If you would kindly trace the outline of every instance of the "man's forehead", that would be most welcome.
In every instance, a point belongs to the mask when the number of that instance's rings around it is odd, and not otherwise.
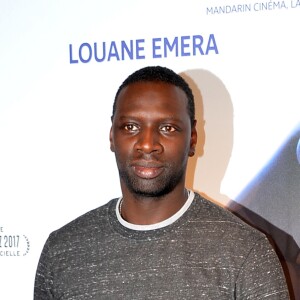
[[[128,86],[120,94],[115,112],[119,119],[123,117],[133,117],[142,116],[146,119],[148,117],[152,119],[180,119],[188,117],[189,118],[187,106],[187,99],[183,91],[174,85],[167,85],[158,87],[159,84],[150,82],[148,85],[148,83],[140,83]]]

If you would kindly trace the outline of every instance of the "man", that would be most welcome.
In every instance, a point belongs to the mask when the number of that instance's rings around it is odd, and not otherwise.
[[[51,234],[44,247],[37,270],[35,288],[35,300],[52,299],[231,299],[289,299],[283,274],[277,258],[264,235],[245,224],[227,211],[204,199],[196,193],[185,190],[185,175],[188,157],[194,155],[197,137],[193,94],[185,81],[178,75],[169,69],[161,67],[146,67],[130,75],[119,88],[114,101],[110,139],[111,149],[115,154],[120,177],[122,197],[112,200],[105,205],[82,216]]]

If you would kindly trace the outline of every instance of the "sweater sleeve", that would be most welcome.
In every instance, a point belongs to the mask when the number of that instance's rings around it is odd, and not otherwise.
[[[40,257],[36,273],[34,289],[34,300],[50,300],[54,299],[54,297],[52,293],[53,277],[52,273],[50,269],[49,254],[49,249],[50,237],[49,237],[45,244]]]
[[[237,278],[236,285],[236,299],[248,299],[246,300],[255,299],[257,300],[262,299],[268,299],[277,300],[290,299],[283,271],[278,258],[275,252],[266,238],[261,238],[256,243],[247,256]]]

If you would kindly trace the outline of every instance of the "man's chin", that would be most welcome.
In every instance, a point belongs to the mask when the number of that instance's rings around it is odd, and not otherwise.
[[[173,190],[173,188],[169,186],[159,187],[157,184],[154,186],[148,187],[150,186],[131,187],[130,190],[133,193],[138,196],[148,198],[156,198],[161,197],[167,194]]]
[[[157,177],[152,179],[144,179],[139,177],[133,176],[129,176],[125,173],[120,173],[123,182],[126,186],[129,191],[138,197],[151,198],[157,198],[162,197],[170,193],[178,184],[183,177],[183,174],[171,175],[172,174]],[[169,179],[172,178],[172,180]]]

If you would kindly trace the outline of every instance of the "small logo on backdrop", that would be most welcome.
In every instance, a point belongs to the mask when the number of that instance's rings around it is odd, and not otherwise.
[[[2,256],[3,257],[21,257],[25,256],[29,253],[30,249],[30,242],[27,236],[21,233],[15,233],[7,231],[6,231],[4,227],[0,226],[0,260]]]

